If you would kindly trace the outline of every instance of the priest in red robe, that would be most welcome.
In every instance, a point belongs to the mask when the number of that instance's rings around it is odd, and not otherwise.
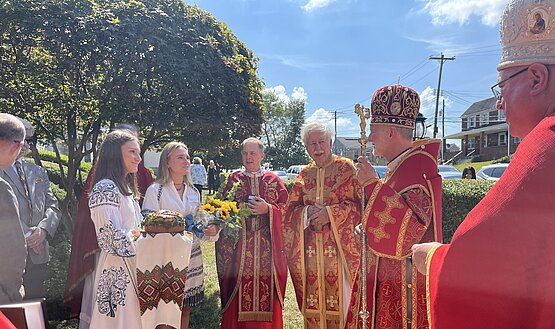
[[[284,240],[288,263],[297,299],[298,306],[304,317],[304,326],[309,329],[324,328],[330,329],[343,328],[356,267],[359,261],[359,247],[354,232],[355,226],[360,224],[361,190],[355,175],[355,169],[353,161],[331,154],[333,131],[323,124],[313,122],[306,125],[301,132],[303,142],[309,154],[314,161],[304,168],[295,182],[285,209],[284,222]]]
[[[499,81],[492,89],[497,99],[497,108],[505,111],[511,134],[522,139],[508,167],[500,179],[477,206],[468,214],[455,233],[450,244],[422,244],[414,247],[414,259],[423,273],[428,273],[429,309],[432,328],[467,329],[501,328],[506,329],[529,328],[542,329],[555,328],[555,205],[553,198],[555,191],[555,84],[555,49],[551,46],[555,41],[555,30],[552,25],[555,18],[555,0],[525,1],[510,1],[505,10],[501,24],[502,57],[499,67]],[[538,14],[546,21],[546,29],[533,34],[534,19]]]
[[[380,180],[365,156],[359,158],[359,170],[357,176],[364,188],[367,201],[362,221],[363,231],[367,238],[366,285],[366,311],[368,311],[367,328],[394,329],[428,329],[426,307],[425,276],[418,273],[411,260],[411,248],[414,243],[441,241],[441,211],[442,189],[441,177],[438,173],[437,158],[440,142],[436,139],[424,139],[412,142],[415,120],[420,108],[419,96],[413,89],[399,85],[382,87],[374,94],[371,105],[371,117],[369,141],[374,144],[373,152],[374,156],[383,156],[388,162],[386,178]],[[346,328],[361,328],[363,320],[358,313],[363,310],[362,261],[356,274]]]
[[[287,275],[286,259],[283,251],[282,228],[282,209],[288,197],[287,190],[278,176],[261,168],[261,162],[264,157],[263,145],[257,138],[248,138],[242,144],[241,155],[245,169],[233,172],[229,177],[223,192],[225,196],[238,182],[233,198],[237,202],[246,202],[252,213],[251,217],[243,221],[237,242],[221,233],[216,245],[216,260],[220,290],[222,310],[221,329],[283,329],[282,313]]]

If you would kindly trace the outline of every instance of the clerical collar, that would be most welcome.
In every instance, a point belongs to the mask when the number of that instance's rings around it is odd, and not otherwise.
[[[249,176],[257,175],[255,176],[260,177],[266,173],[266,170],[259,168],[256,172],[252,172],[248,171],[245,169],[243,169],[243,173]]]

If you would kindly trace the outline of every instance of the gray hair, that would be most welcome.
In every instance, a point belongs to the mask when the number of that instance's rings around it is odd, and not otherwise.
[[[193,163],[196,164],[201,164],[202,166],[202,159],[199,157],[194,157],[193,159]]]
[[[0,140],[10,141],[23,140],[25,137],[25,127],[23,123],[16,117],[10,114],[4,113],[0,113]]]
[[[414,135],[413,129],[402,127],[394,126],[394,128],[398,131],[399,135],[405,139],[411,140],[411,142]]]
[[[324,133],[325,137],[331,140],[333,144],[334,138],[334,133],[332,129],[326,125],[315,121],[308,123],[304,125],[301,131],[301,138],[304,145],[306,148],[308,141],[308,137],[310,133],[315,132],[319,132]]]
[[[257,144],[261,152],[264,152],[264,146],[262,142],[258,139],[254,137],[249,137],[243,141],[241,145],[241,149],[243,149],[246,143],[253,142]]]

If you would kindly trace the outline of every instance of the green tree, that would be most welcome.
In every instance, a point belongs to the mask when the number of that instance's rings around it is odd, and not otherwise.
[[[265,107],[262,140],[266,147],[265,154],[265,161],[270,162],[274,168],[286,168],[290,165],[308,163],[309,160],[301,140],[300,132],[305,122],[305,101],[301,99],[283,100],[278,97],[274,91],[270,90],[263,91],[263,98]]]
[[[67,233],[73,232],[72,220],[77,204],[76,187],[80,162],[88,155],[96,151],[98,142],[109,127],[119,122],[133,123],[140,127],[144,137],[143,150],[173,140],[184,140],[192,149],[201,150],[213,149],[224,150],[235,147],[243,138],[260,133],[262,120],[262,81],[256,76],[257,60],[241,41],[237,39],[224,23],[219,22],[211,15],[194,6],[189,6],[178,0],[149,0],[141,2],[133,0],[6,0],[0,6],[0,110],[21,116],[34,123],[41,141],[52,146],[56,153],[64,187],[68,192],[61,204],[64,214],[63,222]],[[62,166],[61,153],[68,155],[67,167]]]

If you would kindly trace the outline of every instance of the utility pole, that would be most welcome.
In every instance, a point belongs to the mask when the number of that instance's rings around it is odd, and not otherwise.
[[[334,111],[334,144],[334,154],[337,154],[337,145],[336,147],[337,139],[337,111]]]
[[[453,60],[456,58],[454,57],[445,57],[443,53],[441,53],[441,57],[434,57],[430,56],[429,59],[432,60],[439,60],[440,62],[440,67],[438,83],[436,98],[436,103],[434,119],[434,127],[433,138],[436,138],[438,130],[437,122],[439,105],[439,100],[441,83],[442,75],[442,70],[444,62],[448,60]]]
[[[442,163],[444,163],[444,154],[446,150],[446,142],[444,138],[445,136],[445,100],[443,97],[442,104],[443,102],[442,113],[442,132],[441,159]]]

